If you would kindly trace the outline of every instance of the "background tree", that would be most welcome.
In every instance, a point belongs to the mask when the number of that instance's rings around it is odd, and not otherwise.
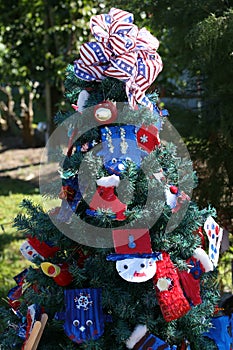
[[[17,96],[20,91],[23,96],[23,102],[21,110],[23,114],[22,118],[28,128],[29,136],[27,140],[28,145],[32,142],[32,134],[33,132],[31,124],[33,117],[33,111],[29,106],[33,104],[32,97],[38,97],[45,102],[45,111],[48,127],[48,131],[50,134],[53,128],[52,122],[54,115],[64,91],[62,81],[64,77],[64,72],[67,62],[72,62],[77,56],[79,46],[86,38],[89,33],[87,29],[90,16],[95,13],[96,6],[101,6],[100,2],[95,1],[80,0],[76,2],[67,0],[63,1],[54,1],[40,0],[35,2],[25,1],[8,1],[2,0],[0,6],[1,41],[2,43],[0,70],[2,88],[12,92],[13,88]],[[17,113],[17,108],[13,112],[6,107],[8,101],[5,105],[5,113],[8,113],[9,120],[12,120],[12,113]],[[36,94],[31,95],[34,91],[35,82],[39,83],[37,87]],[[5,100],[9,101],[9,93],[6,97]],[[20,88],[19,92],[16,88]]]

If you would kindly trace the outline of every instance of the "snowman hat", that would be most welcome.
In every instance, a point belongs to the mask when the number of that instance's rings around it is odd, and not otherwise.
[[[36,237],[28,236],[27,241],[30,246],[34,249],[35,249],[38,254],[45,258],[52,257],[56,254],[55,253],[60,249],[56,246],[54,246],[49,243],[51,242],[46,242],[38,240]]]
[[[153,151],[159,144],[160,146],[160,141],[158,128],[154,125],[151,125],[147,126],[143,124],[137,132],[137,142],[139,146],[147,152],[149,153]]]
[[[141,258],[143,259],[148,258],[153,258],[156,260],[161,260],[161,252],[152,252],[150,237],[149,232],[147,228],[142,229],[136,229],[114,230],[112,232],[114,245],[116,253],[110,254],[106,257],[107,261],[117,261],[126,259]]]

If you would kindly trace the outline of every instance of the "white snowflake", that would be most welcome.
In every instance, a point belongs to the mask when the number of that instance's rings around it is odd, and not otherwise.
[[[143,134],[140,138],[141,143],[147,143],[148,141],[148,136],[144,134],[144,136]]]
[[[88,310],[89,307],[87,306],[92,306],[93,302],[94,301],[90,300],[90,294],[88,294],[80,293],[78,297],[77,295],[74,299],[75,303],[77,303],[76,306],[76,308],[80,309],[81,307],[85,309],[83,310]]]

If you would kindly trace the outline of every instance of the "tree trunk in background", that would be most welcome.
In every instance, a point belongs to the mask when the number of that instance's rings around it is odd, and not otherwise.
[[[14,110],[15,104],[12,93],[12,90],[10,86],[2,87],[1,85],[0,89],[6,96],[7,97],[7,101],[6,102],[2,101],[0,101],[0,110],[2,113],[1,119],[3,119],[3,123],[1,120],[1,127],[0,129],[3,129],[8,131],[15,135],[19,134],[22,128],[22,125],[20,120],[17,116]],[[5,127],[3,126],[2,128],[2,124],[4,124],[5,122]]]
[[[21,98],[21,105],[20,103],[21,110],[22,126],[23,124],[22,134],[23,146],[26,147],[34,147],[35,145],[34,133],[33,124],[34,111],[33,110],[33,101],[35,94],[31,90],[28,95],[28,105],[26,104],[24,94]]]
[[[51,89],[50,84],[48,80],[46,80],[45,85],[45,95],[46,113],[47,131],[47,137],[51,134],[54,128],[54,126],[52,118],[52,110],[51,105],[52,107],[51,100]]]

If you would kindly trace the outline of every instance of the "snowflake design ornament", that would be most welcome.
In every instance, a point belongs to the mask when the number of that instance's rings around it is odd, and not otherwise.
[[[137,134],[137,140],[138,146],[148,153],[151,153],[156,147],[160,145],[159,131],[157,127],[155,125],[151,125],[147,126],[143,124],[142,124],[140,128],[138,129]]]
[[[88,310],[90,305],[91,307],[93,303],[93,300],[92,302],[91,297],[89,293],[86,293],[80,292],[78,297],[77,295],[74,299],[76,306],[76,308],[80,309],[81,308],[85,309],[83,310]]]
[[[91,340],[96,340],[101,337],[104,332],[104,317],[102,307],[102,290],[98,288],[87,288],[83,289],[67,289],[64,291],[65,303],[65,311],[60,313],[56,313],[55,319],[60,320],[64,320],[64,330],[67,336],[74,342],[78,344]]]

